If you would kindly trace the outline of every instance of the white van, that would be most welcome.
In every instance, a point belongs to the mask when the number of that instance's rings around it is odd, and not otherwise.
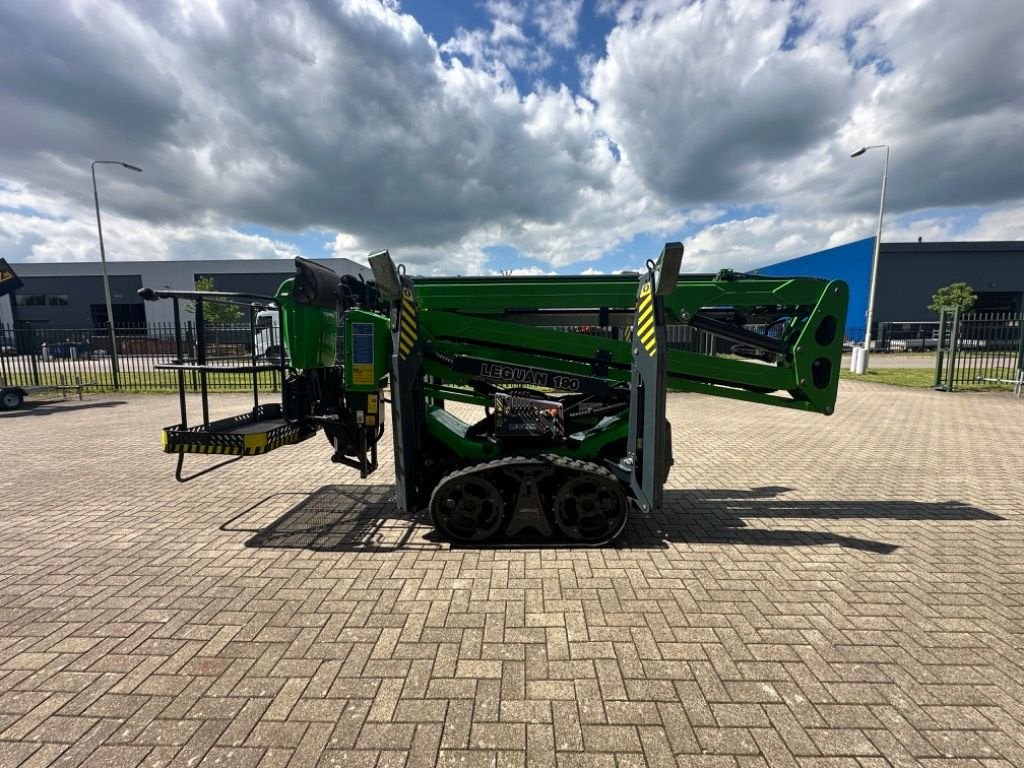
[[[254,340],[254,344],[257,357],[266,358],[272,361],[280,358],[282,341],[279,309],[266,309],[258,312],[256,318],[256,330]]]

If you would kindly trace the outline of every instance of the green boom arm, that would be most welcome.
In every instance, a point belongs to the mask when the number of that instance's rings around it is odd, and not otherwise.
[[[738,346],[763,351],[771,363],[667,349],[667,386],[670,390],[710,394],[830,414],[834,410],[848,291],[844,282],[802,278],[761,278],[722,272],[715,275],[681,275],[675,288],[664,300],[667,325],[689,326],[723,335],[731,333]],[[611,381],[629,382],[633,350],[628,341],[557,330],[543,325],[618,325],[627,336],[635,312],[637,285],[636,277],[473,278],[417,280],[414,288],[426,347],[437,354],[426,363],[428,372],[446,380],[465,384],[471,376],[457,373],[439,360],[464,355],[576,375],[594,375],[596,366]],[[738,318],[774,324],[781,330],[777,337],[753,333],[735,322]],[[732,317],[732,324],[717,318]]]

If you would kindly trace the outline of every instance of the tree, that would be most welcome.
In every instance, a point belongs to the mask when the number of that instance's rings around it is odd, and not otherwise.
[[[241,320],[243,312],[239,305],[210,301],[204,301],[203,307],[205,323],[212,325],[237,323]],[[195,291],[216,291],[214,278],[203,276],[197,278],[195,282]],[[189,302],[187,308],[191,313],[195,314],[195,302]]]
[[[977,297],[970,286],[964,282],[956,282],[938,289],[932,298],[932,302],[928,308],[939,314],[943,308],[959,308],[961,313],[969,311],[975,304]]]

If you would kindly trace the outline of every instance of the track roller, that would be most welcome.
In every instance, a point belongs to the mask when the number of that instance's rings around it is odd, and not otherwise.
[[[450,476],[437,487],[431,497],[430,510],[435,526],[452,539],[462,542],[483,542],[499,532],[505,517],[505,505],[499,488],[483,473],[467,473],[455,477]]]
[[[610,476],[590,471],[585,471],[567,479],[555,494],[551,509],[555,524],[569,538],[582,543],[599,543],[612,539],[622,530],[628,515],[628,502],[620,484]]]

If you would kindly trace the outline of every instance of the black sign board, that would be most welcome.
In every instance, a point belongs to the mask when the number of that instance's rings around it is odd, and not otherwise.
[[[5,259],[0,258],[0,296],[6,295],[23,286],[23,282],[16,275]]]

